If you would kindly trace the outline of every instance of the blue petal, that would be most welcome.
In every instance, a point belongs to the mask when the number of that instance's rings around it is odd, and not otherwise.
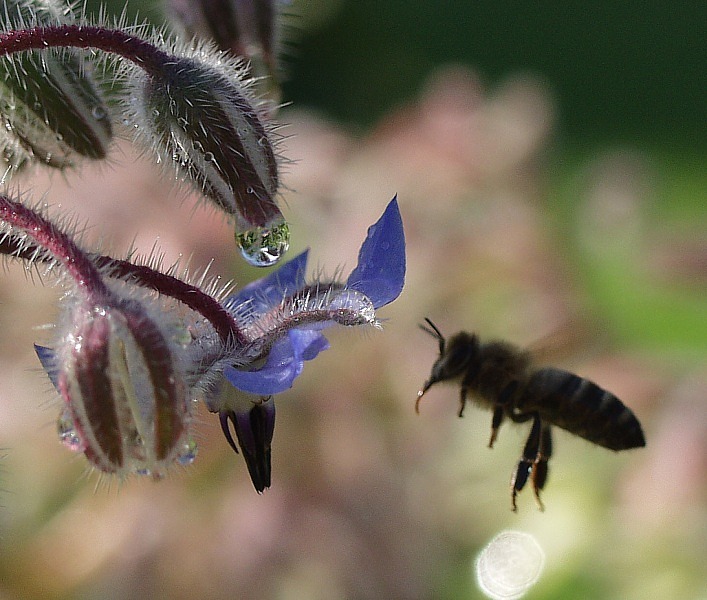
[[[237,312],[240,307],[247,304],[248,311],[256,315],[264,312],[279,304],[286,295],[290,295],[304,286],[306,265],[308,256],[308,250],[306,250],[272,273],[245,286],[236,293],[229,296],[224,300],[223,305],[225,309],[232,313]]]
[[[58,390],[58,379],[59,371],[56,365],[56,354],[53,349],[35,344],[34,347],[41,364],[55,388]]]
[[[294,329],[289,332],[289,336],[296,353],[306,361],[313,360],[320,352],[329,348],[329,342],[319,331],[311,329]]]
[[[328,348],[328,342],[320,332],[312,330],[299,330],[295,329],[288,332],[287,336],[280,339],[273,346],[264,365],[261,369],[253,371],[244,371],[228,366],[224,369],[224,375],[233,386],[245,392],[261,395],[272,395],[289,389],[302,371],[305,360],[312,360],[322,351]]]
[[[368,234],[359,251],[358,264],[349,277],[347,283],[347,287],[360,291],[368,297],[376,308],[386,305],[398,297],[403,288],[406,268],[404,231],[396,196],[392,200],[379,220],[368,229]]]

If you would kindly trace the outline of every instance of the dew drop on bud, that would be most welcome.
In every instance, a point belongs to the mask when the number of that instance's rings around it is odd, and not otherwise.
[[[258,227],[236,234],[236,241],[244,258],[249,264],[259,267],[265,267],[273,265],[285,254],[289,247],[289,226],[285,221],[281,221],[268,227]]]
[[[191,331],[186,326],[180,325],[175,327],[173,338],[176,343],[185,348],[194,341]]]
[[[475,567],[478,584],[485,595],[493,600],[516,600],[522,598],[526,593],[537,581],[543,569],[544,563],[544,554],[535,538],[529,534],[517,531],[504,531],[495,537],[480,553],[477,558]]]
[[[57,420],[57,433],[62,444],[69,449],[75,452],[83,451],[84,447],[82,442],[76,431],[74,423],[68,408],[64,408]]]
[[[188,439],[183,445],[179,455],[177,457],[177,462],[182,465],[186,466],[192,464],[196,458],[198,452],[198,448],[196,442],[192,439]]]
[[[102,120],[106,118],[107,114],[107,113],[106,109],[102,106],[99,105],[92,107],[91,112],[93,117],[98,120]]]

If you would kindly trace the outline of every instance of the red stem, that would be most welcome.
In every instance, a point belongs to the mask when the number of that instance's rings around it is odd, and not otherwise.
[[[248,344],[248,340],[240,329],[230,313],[216,300],[196,287],[172,276],[160,272],[146,266],[136,265],[124,260],[115,259],[108,256],[98,256],[93,259],[96,266],[108,268],[110,276],[120,278],[129,278],[138,285],[152,289],[161,294],[175,299],[181,302],[189,308],[202,315],[214,328],[224,343]]]
[[[234,343],[244,345],[250,343],[230,313],[216,300],[196,287],[171,276],[141,265],[135,265],[127,261],[102,255],[90,257],[92,264],[99,268],[105,268],[111,277],[130,279],[136,285],[152,289],[160,294],[173,298],[201,315],[212,325],[224,344]],[[21,245],[19,241],[12,238],[0,239],[0,253],[27,260],[36,260],[45,261],[49,258],[37,254],[37,247],[32,245]]]
[[[159,76],[165,63],[174,62],[174,57],[159,49],[149,42],[120,30],[110,29],[94,26],[68,24],[52,26],[40,26],[0,33],[0,56],[28,50],[40,50],[52,47],[94,48],[119,55],[137,64],[150,74]]]
[[[44,249],[61,263],[80,289],[84,290],[87,300],[94,301],[106,298],[112,295],[104,283],[98,270],[87,254],[76,245],[71,238],[46,219],[20,203],[0,194],[0,220],[28,235],[40,248]]]

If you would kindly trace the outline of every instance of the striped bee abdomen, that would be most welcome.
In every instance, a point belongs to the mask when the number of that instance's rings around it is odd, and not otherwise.
[[[600,387],[591,381],[564,370],[556,368],[543,368],[534,372],[530,378],[518,407],[524,412],[535,410],[547,421],[587,440],[601,446],[615,451],[645,446],[645,440],[640,424],[631,410],[622,403],[616,396]]]

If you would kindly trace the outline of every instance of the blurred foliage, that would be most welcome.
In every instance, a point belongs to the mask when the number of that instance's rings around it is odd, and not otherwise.
[[[294,47],[288,98],[298,104],[309,103],[346,122],[371,124],[392,106],[412,97],[436,65],[455,62],[472,66],[491,84],[504,78],[510,72],[529,71],[545,77],[560,107],[560,130],[576,141],[636,138],[667,141],[705,148],[707,115],[704,99],[704,24],[707,19],[707,4],[691,2],[669,3],[652,0],[639,4],[607,0],[589,3],[573,0],[550,6],[535,2],[453,1],[421,0],[417,2],[359,0],[335,2],[338,9],[333,18],[305,35]],[[315,13],[323,1],[309,3],[304,14]]]

